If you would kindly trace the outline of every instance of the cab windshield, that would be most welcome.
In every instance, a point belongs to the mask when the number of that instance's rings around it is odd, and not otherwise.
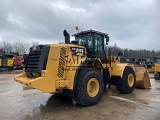
[[[86,45],[90,47],[94,46],[93,45],[93,42],[92,37],[83,37],[79,38],[76,38],[76,41],[78,41],[78,45],[86,46]]]
[[[102,52],[103,50],[102,44],[104,44],[103,41],[102,37],[100,36],[84,36],[86,37],[82,36],[84,37],[77,37],[76,40],[78,45],[86,46],[89,50],[90,51],[98,52]]]

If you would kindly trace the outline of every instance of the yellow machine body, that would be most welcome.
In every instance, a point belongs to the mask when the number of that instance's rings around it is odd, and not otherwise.
[[[82,62],[84,62],[86,58],[86,56],[73,56],[71,52],[70,51],[70,47],[74,46],[75,48],[76,46],[77,45],[61,44],[52,44],[51,46],[50,44],[50,49],[48,57],[46,66],[46,70],[42,70],[40,74],[32,73],[32,77],[29,73],[25,72],[23,72],[23,73],[14,77],[15,81],[22,83],[26,85],[40,90],[46,92],[51,93],[60,92],[64,89],[68,89],[73,90],[74,86],[74,80],[77,68],[82,65]],[[111,65],[111,67],[108,63],[107,66],[109,69],[111,77],[113,76],[117,76],[122,77],[124,68],[128,65],[128,64],[113,62]],[[101,71],[104,68],[102,67],[106,67],[106,64],[102,64],[100,60],[89,60],[93,63],[96,62],[95,66],[97,70]],[[84,63],[83,66],[87,66],[89,65]],[[85,49],[82,45],[81,48]]]
[[[10,69],[13,68],[14,59],[14,55],[10,54],[1,54],[0,57],[0,65],[2,68],[6,68]]]
[[[154,76],[155,81],[156,80],[160,80],[160,63],[155,63],[154,69],[155,67]]]
[[[77,56],[73,56],[70,54],[72,54],[69,50],[69,46],[71,45],[63,44],[52,44],[51,46],[50,44],[50,49],[48,57],[46,66],[46,70],[42,70],[41,73],[41,74],[32,73],[32,76],[30,76],[30,74],[26,72],[24,72],[21,74],[14,77],[15,81],[22,83],[29,86],[40,90],[45,92],[52,93],[59,92],[59,90],[64,89],[73,89],[74,79],[74,77],[76,70],[78,66],[77,65],[80,65],[81,61],[83,61],[83,59],[78,59],[77,58]],[[77,60],[79,61],[79,63],[78,64]],[[85,57],[84,58],[85,60]]]
[[[155,72],[160,72],[160,63],[155,63]]]
[[[156,80],[160,80],[160,57],[158,55],[157,57],[153,57],[155,63],[154,66],[154,79]]]
[[[139,88],[145,88],[146,89],[151,87],[151,85],[149,75],[148,70],[143,67],[135,67],[136,79],[136,87]]]
[[[106,38],[106,44],[109,40],[108,34],[92,30],[90,30],[75,34],[75,38],[78,40],[70,44],[69,39],[69,35],[64,31],[65,40],[65,44],[60,44],[40,45],[30,48],[30,52],[28,56],[26,64],[23,73],[14,77],[14,80],[21,83],[36,89],[49,93],[62,93],[67,90],[74,92],[74,100],[79,104],[86,106],[94,105],[99,101],[102,95],[103,91],[107,85],[116,85],[117,90],[121,92],[126,94],[131,93],[134,89],[136,82],[137,76],[141,76],[141,75],[145,76],[147,73],[144,74],[144,72],[141,74],[132,64],[124,63],[120,63],[119,56],[123,53],[119,53],[116,58],[110,55],[107,56],[104,50],[104,41]],[[150,86],[140,86],[143,88],[147,88]],[[144,77],[141,79],[146,80]],[[88,44],[84,44],[85,41]]]
[[[7,61],[7,66],[9,67],[13,66],[14,59],[12,58],[8,58]]]
[[[2,59],[0,57],[0,68],[2,65]]]
[[[120,62],[119,58],[117,61],[114,57],[112,57],[112,61],[113,61],[111,64],[111,69],[110,74],[113,76],[118,76],[122,77],[125,67],[128,66],[132,67],[136,75],[136,87],[138,88],[147,89],[151,87],[151,86],[148,70],[146,68],[138,66],[134,66],[134,64],[124,63],[120,63],[119,60]]]

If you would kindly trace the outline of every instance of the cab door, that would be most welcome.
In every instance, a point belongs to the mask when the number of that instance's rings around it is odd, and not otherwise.
[[[95,36],[94,39],[94,53],[99,59],[100,57],[101,62],[104,63],[105,63],[107,58],[106,59],[106,55],[104,49],[104,38],[100,36]]]

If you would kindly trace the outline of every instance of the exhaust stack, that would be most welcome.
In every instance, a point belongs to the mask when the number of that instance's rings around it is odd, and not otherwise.
[[[70,44],[70,34],[65,30],[64,29],[63,34],[65,38],[65,44]]]

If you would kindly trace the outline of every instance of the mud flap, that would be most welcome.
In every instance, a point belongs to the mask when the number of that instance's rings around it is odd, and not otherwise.
[[[147,70],[143,67],[135,67],[136,77],[136,87],[139,88],[147,89],[151,87],[151,85],[149,75]]]

